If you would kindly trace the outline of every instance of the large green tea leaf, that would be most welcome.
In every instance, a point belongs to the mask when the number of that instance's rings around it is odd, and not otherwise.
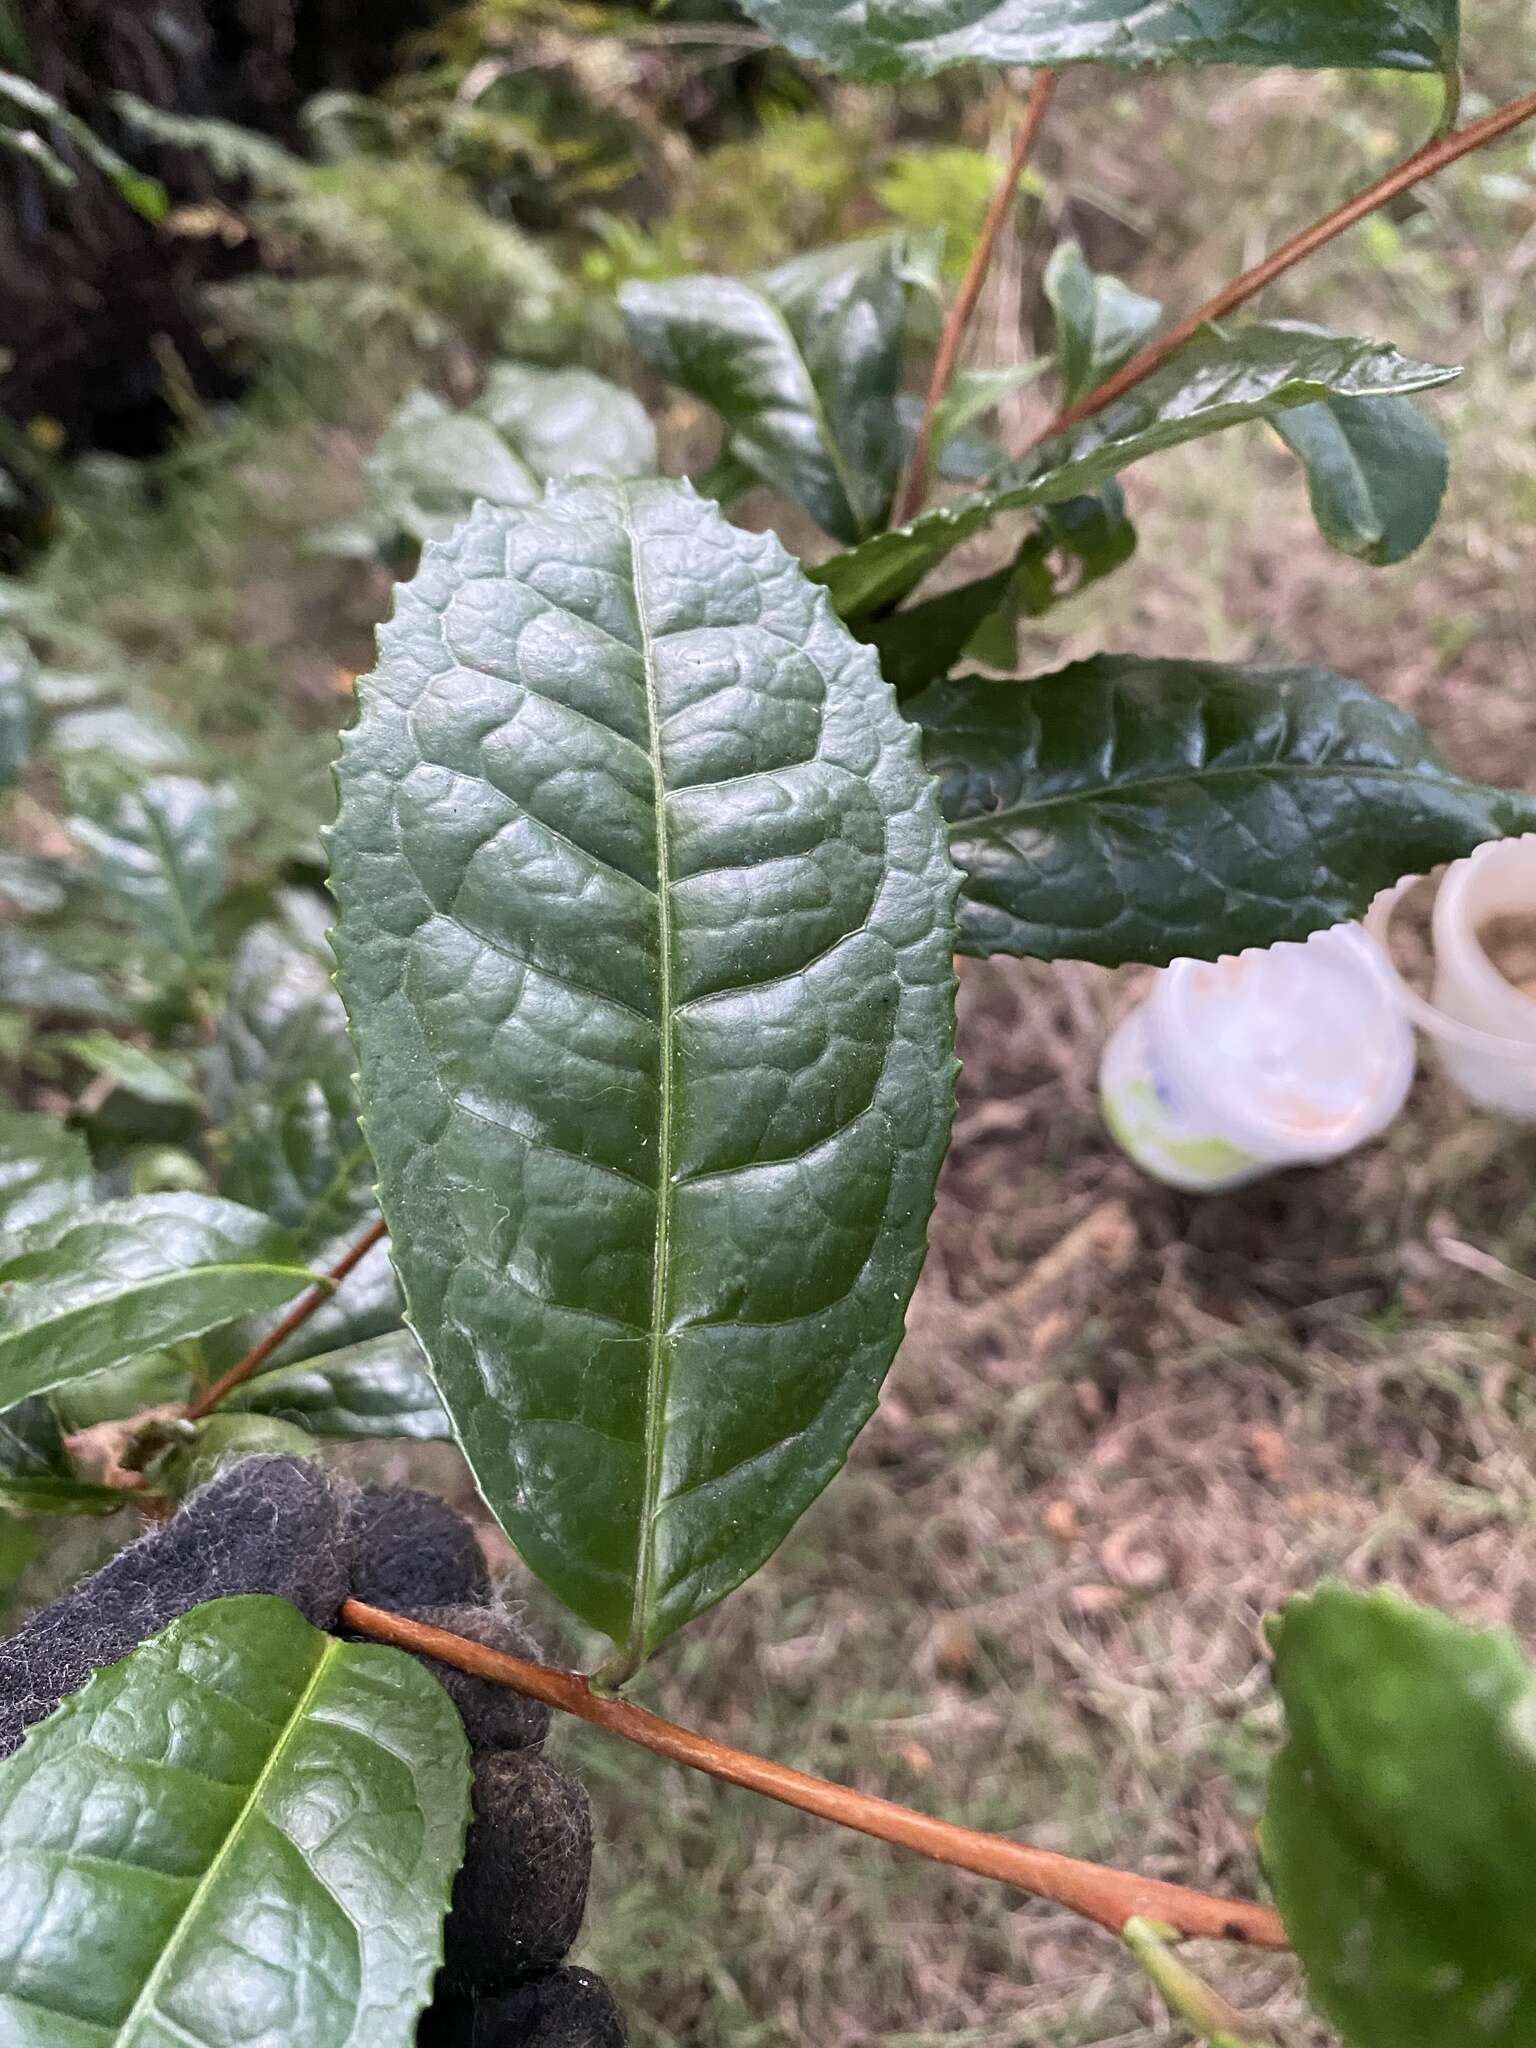
[[[905,288],[899,268],[899,245],[888,236],[815,252],[750,282],[709,275],[628,283],[619,298],[635,344],[650,366],[722,415],[731,454],[765,483],[801,505],[831,535],[849,543],[880,529],[894,492],[902,445],[896,402],[901,378]]]
[[[1458,0],[1198,0],[933,0],[743,0],[745,10],[790,50],[829,69],[876,81],[925,76],[962,62],[1057,67],[1085,61],[1135,67],[1172,61],[1308,68],[1387,68],[1444,72],[1454,63],[1458,44]]]
[[[9,2048],[408,2048],[442,1955],[441,1924],[463,1844],[469,1785],[463,1726],[445,1692],[416,1659],[392,1650],[344,1643],[315,1629],[278,1598],[245,1596],[203,1605],[96,1677],[30,1734],[0,1772],[0,2031]]]
[[[1002,513],[1083,495],[1147,454],[1254,419],[1272,419],[1289,408],[1339,396],[1356,398],[1405,393],[1434,387],[1456,376],[1456,371],[1412,361],[1389,346],[1335,336],[1304,326],[1273,322],[1225,332],[1209,329],[1124,397],[992,479],[983,489],[924,512],[906,525],[878,535],[812,571],[845,619],[857,618],[897,602],[954,547],[983,531]]]
[[[289,1242],[266,1218],[229,1202],[190,1193],[129,1197],[54,1216],[7,1242],[0,1259],[0,1407],[191,1337],[239,1317],[275,1308],[302,1290],[315,1277],[292,1259]]]
[[[478,511],[404,589],[344,752],[333,858],[340,980],[359,1050],[365,1115],[412,1322],[483,1492],[533,1568],[634,1659],[751,1573],[840,1466],[899,1341],[951,1112],[952,879],[935,792],[870,652],[856,646],[773,538],[736,532],[684,485],[555,486],[537,512]]]
[[[960,904],[960,948],[971,953],[1088,960],[1108,965],[1206,957],[1294,938],[1362,913],[1382,886],[1466,854],[1487,839],[1536,828],[1536,798],[1479,785],[1449,770],[1412,719],[1355,683],[1317,669],[1267,671],[1204,663],[1104,656],[1034,680],[938,684],[911,703],[950,820],[953,851],[965,875]]]
[[[1355,2048],[1527,2048],[1536,2030],[1536,1678],[1513,1637],[1502,1631],[1479,1633],[1385,1591],[1366,1596],[1331,1586],[1288,1606],[1273,1627],[1276,1683],[1286,1711],[1288,1741],[1272,1773],[1263,1837],[1266,1861],[1283,1917],[1317,2002]]]
[[[1439,430],[1409,398],[1337,398],[1279,414],[1274,430],[1304,465],[1312,508],[1321,532],[1339,550],[1377,566],[1393,565],[1409,557],[1433,531],[1450,476],[1448,454]]]

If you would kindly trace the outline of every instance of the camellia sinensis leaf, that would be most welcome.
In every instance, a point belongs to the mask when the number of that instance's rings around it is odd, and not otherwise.
[[[1466,854],[1487,839],[1536,828],[1536,798],[1481,785],[1449,770],[1414,721],[1357,683],[1318,669],[1267,671],[1211,663],[1102,656],[1038,679],[991,682],[976,677],[934,686],[909,705],[940,783],[955,856],[963,871],[959,944],[964,952],[1087,960],[1107,965],[1203,958],[1292,939],[1363,913],[1381,887]]]
[[[422,1663],[394,1649],[345,1643],[314,1628],[280,1598],[244,1596],[202,1605],[107,1669],[34,1728],[0,1773],[0,2033],[10,2048],[257,2048],[408,2048],[442,1956],[441,1926],[461,1853],[470,1795],[464,1732],[457,1710]]]
[[[403,590],[343,753],[333,859],[339,976],[359,1054],[364,1111],[410,1317],[483,1493],[532,1567],[633,1662],[753,1571],[842,1464],[898,1344],[951,1114],[952,877],[935,791],[871,653],[856,645],[773,537],[736,532],[684,485],[558,485],[528,513],[481,507]]]
[[[1536,1838],[1536,1675],[1513,1637],[1504,1631],[1477,1632],[1384,1590],[1365,1595],[1334,1585],[1288,1605],[1271,1627],[1277,1688],[1284,1705],[1289,1738],[1273,1770],[1263,1830],[1265,1860],[1287,1928],[1317,2003],[1354,2048],[1524,2048],[1536,2034],[1536,1947],[1531,1934],[1536,1896],[1530,1843]]]
[[[744,0],[745,11],[790,50],[828,70],[878,82],[927,75],[961,63],[1056,67],[1091,61],[1125,67],[1180,62],[1311,68],[1380,68],[1448,72],[1456,61],[1459,27],[1459,0],[1200,0],[992,0],[771,0]]]

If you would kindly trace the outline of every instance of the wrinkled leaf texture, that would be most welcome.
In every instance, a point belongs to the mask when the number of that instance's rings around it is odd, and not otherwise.
[[[1118,964],[1207,957],[1295,938],[1362,913],[1382,886],[1464,855],[1487,839],[1536,828],[1536,798],[1475,783],[1446,767],[1415,722],[1356,683],[1317,668],[1270,671],[1209,663],[1102,656],[1033,681],[963,679],[935,686],[910,703],[940,788],[963,881],[959,917],[961,950]]]
[[[0,1772],[0,2033],[9,2048],[408,2048],[442,1954],[441,1925],[462,1847],[468,1804],[467,1744],[456,1709],[422,1664],[397,1650],[344,1643],[315,1629],[278,1598],[247,1596],[205,1604],[97,1676],[29,1735]]]
[[[840,1466],[898,1344],[952,1110],[952,875],[934,790],[879,672],[772,537],[738,533],[684,485],[555,486],[539,511],[480,509],[404,588],[344,751],[333,860],[339,975],[358,1049],[365,1116],[411,1320],[482,1490],[527,1560],[578,1613],[621,1643],[623,1669],[753,1571]]]

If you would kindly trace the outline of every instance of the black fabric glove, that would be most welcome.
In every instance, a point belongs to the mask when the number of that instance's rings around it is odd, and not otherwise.
[[[468,1523],[437,1497],[402,1489],[352,1487],[304,1459],[261,1456],[223,1472],[161,1529],[151,1532],[0,1645],[0,1759],[13,1753],[27,1730],[94,1674],[203,1601],[245,1593],[279,1594],[316,1626],[337,1633],[341,1603],[352,1596],[528,1658],[540,1653],[519,1622],[494,1602],[485,1561]],[[473,1818],[444,1933],[445,1959],[433,2003],[419,2025],[418,2042],[429,2048],[623,2048],[624,2023],[600,1978],[560,1966],[579,1931],[585,1908],[592,1847],[590,1811],[584,1790],[539,1753],[551,1721],[547,1707],[426,1658],[464,1720],[474,1766]]]

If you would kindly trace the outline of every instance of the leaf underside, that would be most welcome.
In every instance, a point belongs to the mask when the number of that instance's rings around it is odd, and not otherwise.
[[[973,677],[935,686],[909,704],[940,786],[955,856],[965,875],[958,914],[961,950],[1118,964],[1207,957],[1292,939],[1362,913],[1380,888],[1468,853],[1484,840],[1536,827],[1536,799],[1472,782],[1448,769],[1411,718],[1354,682],[1318,669],[1267,671],[1211,663],[1102,656],[1035,680],[992,682]]]
[[[278,1598],[246,1596],[203,1605],[103,1672],[32,1732],[0,1773],[0,2035],[10,2048],[408,2048],[441,1956],[441,1922],[460,1855],[469,1796],[464,1731],[453,1705],[422,1664],[398,1651],[343,1643],[316,1630]]]
[[[1201,0],[997,0],[801,0],[742,0],[746,11],[794,53],[835,71],[877,81],[923,76],[966,62],[1027,66],[1094,62],[1133,67],[1171,61],[1307,68],[1389,68],[1444,72],[1456,59],[1459,25],[1459,0]]]
[[[556,485],[537,512],[481,508],[403,590],[344,752],[333,864],[340,980],[359,1054],[364,1113],[411,1318],[483,1493],[532,1567],[633,1661],[752,1572],[842,1463],[899,1341],[952,1110],[952,876],[933,787],[870,652],[857,647],[773,538],[736,532],[684,485]]]

